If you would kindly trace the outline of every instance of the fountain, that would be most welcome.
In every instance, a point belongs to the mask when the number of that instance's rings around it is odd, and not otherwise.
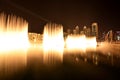
[[[28,25],[27,21],[26,21],[19,17],[17,17],[14,15],[7,15],[3,13],[1,13],[0,16],[0,74],[10,74],[15,71],[19,69],[20,67],[24,67],[26,66],[27,58],[26,60],[27,56],[26,58],[27,52],[27,48],[29,47],[28,34]]]
[[[45,60],[43,60],[45,64],[55,64],[63,61],[63,54],[64,46],[63,31],[63,26],[61,25],[56,24],[52,23],[49,23],[45,25],[44,29],[43,44],[44,54],[43,59]]]

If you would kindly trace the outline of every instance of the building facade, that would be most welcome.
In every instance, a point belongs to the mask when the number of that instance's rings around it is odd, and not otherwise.
[[[98,24],[96,23],[92,23],[92,36],[96,36],[96,39],[98,39]]]

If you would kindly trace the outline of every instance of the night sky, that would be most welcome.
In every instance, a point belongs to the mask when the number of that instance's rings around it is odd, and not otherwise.
[[[93,22],[97,22],[99,27],[100,32],[107,31],[112,29],[113,30],[120,30],[120,5],[118,1],[119,0],[112,0],[114,1],[108,0],[2,0],[0,4],[0,11],[3,12],[3,11],[11,14],[12,13],[16,15],[20,16],[26,19],[29,23],[29,32],[35,32],[42,33],[43,29],[43,25],[50,21],[53,22],[61,24],[64,26],[64,31],[69,28],[72,29],[76,26],[78,25],[80,28],[81,29],[82,29],[84,25],[88,27],[90,27],[92,23]]]

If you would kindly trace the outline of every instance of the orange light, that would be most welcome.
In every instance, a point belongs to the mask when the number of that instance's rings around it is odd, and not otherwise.
[[[11,15],[8,15],[8,16],[3,13],[1,14],[0,15],[0,72],[2,69],[4,73],[5,71],[5,75],[6,73],[8,74],[13,72],[18,69],[19,69],[20,66],[25,66],[26,64],[27,58],[26,60],[27,56],[26,58],[27,52],[27,48],[29,47],[28,34],[28,23],[24,20],[22,18]]]
[[[63,58],[63,54],[64,44],[63,33],[63,29],[62,25],[59,25],[50,23],[46,25],[45,24],[44,31],[43,43],[44,55],[44,62],[47,63],[55,63],[56,61],[60,61],[61,62]]]
[[[81,35],[74,36],[76,35],[70,35],[72,36],[68,36],[66,40],[66,44],[67,50],[68,48],[71,52],[71,50],[75,51],[79,51],[77,50],[85,52],[87,49],[95,49],[97,44],[96,39],[95,37],[91,38],[86,38],[86,36],[84,35],[79,36]]]
[[[7,18],[5,14],[0,14],[0,51],[7,51],[19,49],[25,49],[29,46],[28,35],[28,23],[21,18],[14,16],[8,16]],[[6,21],[7,19],[7,23]]]

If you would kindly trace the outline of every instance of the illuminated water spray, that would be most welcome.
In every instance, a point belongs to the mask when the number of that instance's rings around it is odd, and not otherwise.
[[[97,42],[96,41],[96,37],[91,37],[89,38],[84,35],[69,35],[66,40],[65,43],[67,50],[71,52],[71,51],[76,52],[85,52],[89,50],[93,50],[92,51],[96,49]]]
[[[72,36],[68,36],[66,40],[66,47],[70,50],[74,50],[75,51],[80,50],[85,51],[86,49],[86,39],[85,35],[81,36],[77,36],[71,35]]]
[[[44,54],[44,63],[51,64],[55,64],[59,62],[62,62],[63,58],[63,54],[64,44],[63,33],[63,29],[62,25],[60,25],[52,23],[49,23],[45,25],[44,30],[43,42]]]
[[[3,13],[1,13],[0,16],[0,71],[8,73],[9,71],[9,73],[14,70],[21,66],[26,65],[26,51],[29,45],[28,38],[28,23],[26,21],[19,17],[17,17],[13,15],[6,15]]]

